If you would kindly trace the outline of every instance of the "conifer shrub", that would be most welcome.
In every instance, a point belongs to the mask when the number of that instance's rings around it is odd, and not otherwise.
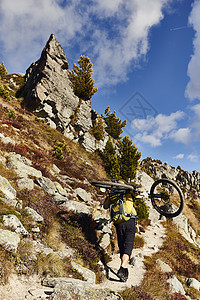
[[[3,61],[0,65],[0,76],[4,75],[8,75],[8,72],[4,64],[4,63]]]
[[[6,86],[1,85],[1,82],[0,84],[0,97],[1,95],[3,99],[4,98],[6,100],[11,100],[10,94],[9,93],[7,89],[6,90]]]
[[[132,145],[132,140],[127,136],[126,135],[123,139],[118,142],[119,155],[120,167],[121,170],[120,173],[122,179],[126,180],[130,178],[131,180],[135,178],[137,169],[138,169],[139,165],[139,160],[141,156],[141,155],[140,151],[139,153],[137,148],[133,143]]]
[[[111,166],[110,170],[110,174],[111,178],[115,180],[119,180],[121,178],[120,173],[121,175],[121,170],[120,166],[119,157],[115,154],[112,158],[110,164]]]
[[[137,212],[138,219],[141,220],[147,220],[149,217],[149,211],[148,207],[144,201],[144,200],[140,198],[136,198],[136,200],[134,204],[134,206]]]
[[[59,141],[56,145],[55,144],[53,148],[54,150],[53,157],[54,155],[57,159],[62,160],[64,158],[63,154],[66,148],[66,145],[64,140],[60,142]]]
[[[14,119],[16,119],[16,114],[14,110],[10,110],[8,114],[9,116],[9,118]]]
[[[139,161],[141,154],[142,153],[138,152],[137,148],[133,143],[132,145],[132,140],[127,136],[125,136],[122,140],[118,141],[117,145],[115,147],[110,137],[109,140],[108,140],[103,152],[102,151],[101,155],[106,165],[106,170],[110,177],[117,180],[122,179],[126,181],[129,179],[134,179],[136,175],[136,172],[139,166]]]
[[[69,78],[71,82],[71,85],[76,96],[83,100],[90,100],[95,93],[96,93],[98,89],[94,87],[95,82],[94,81],[91,77],[93,73],[92,65],[93,67],[93,65],[90,60],[89,57],[85,57],[84,55],[80,55],[80,59],[78,62],[78,67],[75,62],[73,65],[73,70],[69,72]]]
[[[98,116],[93,123],[93,127],[92,131],[94,136],[97,140],[102,140],[104,137],[105,130],[104,129],[102,117]]]
[[[105,111],[105,115],[106,115],[104,118],[106,125],[107,125],[106,128],[107,133],[116,140],[120,138],[120,133],[121,135],[123,131],[122,128],[126,126],[126,120],[123,121],[118,118],[117,119],[116,113],[115,111],[111,112],[109,105]]]

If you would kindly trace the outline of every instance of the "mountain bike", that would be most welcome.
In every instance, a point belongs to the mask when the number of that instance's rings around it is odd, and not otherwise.
[[[150,189],[149,197],[153,206],[159,214],[164,216],[168,218],[173,218],[177,216],[182,212],[184,205],[184,197],[182,191],[178,185],[173,181],[169,179],[162,178],[155,181],[152,185]],[[120,194],[124,194],[129,191],[133,193],[135,198],[140,195],[140,186],[133,184],[124,184],[116,182],[102,181],[94,181],[90,183],[97,187],[107,189],[113,193]]]

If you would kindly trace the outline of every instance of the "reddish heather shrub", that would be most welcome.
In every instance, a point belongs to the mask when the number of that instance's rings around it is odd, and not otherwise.
[[[173,293],[175,294],[171,295],[169,299],[172,300],[187,300],[187,298],[183,295],[180,293]]]
[[[53,223],[54,222],[57,215],[58,210],[57,206],[51,196],[39,190],[35,189],[33,190],[26,190],[18,191],[17,195],[17,199],[18,198],[23,201],[23,205],[24,207],[28,206],[36,210],[44,219],[44,226],[43,230],[45,233],[48,229]]]

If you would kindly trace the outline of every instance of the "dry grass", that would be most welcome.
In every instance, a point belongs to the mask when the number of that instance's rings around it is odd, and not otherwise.
[[[135,236],[134,244],[134,248],[142,248],[144,246],[145,242],[143,237],[137,234]]]
[[[200,229],[199,231],[200,225],[200,206],[199,202],[195,199],[185,199],[185,203],[184,207],[183,212],[187,217],[189,222],[194,230],[195,230],[197,234],[200,234]]]
[[[163,244],[161,248],[157,253],[150,257],[145,257],[146,272],[143,280],[140,287],[125,290],[122,294],[124,300],[129,299],[138,299],[173,300],[171,299],[177,300],[186,299],[185,297],[179,294],[171,294],[168,287],[167,280],[171,274],[165,274],[161,273],[159,268],[156,265],[156,260],[159,259],[163,261],[169,265],[172,269],[175,276],[180,280],[183,285],[185,290],[189,296],[193,299],[200,299],[200,292],[194,289],[187,287],[185,281],[186,277],[191,277],[195,278],[200,282],[200,263],[199,259],[200,255],[200,249],[195,247],[191,244],[186,241],[178,232],[170,219],[165,223],[166,229],[167,237]]]
[[[47,275],[51,277],[67,277],[71,275],[75,278],[82,279],[82,276],[75,271],[73,269],[71,266],[70,259],[66,258],[65,259],[61,259],[56,253],[51,253],[48,255],[46,255],[42,253],[41,253],[37,255],[36,267],[37,273],[41,276],[47,276]]]
[[[14,266],[11,260],[11,255],[0,246],[0,285],[4,285],[7,284],[9,276],[13,271],[14,270]]]

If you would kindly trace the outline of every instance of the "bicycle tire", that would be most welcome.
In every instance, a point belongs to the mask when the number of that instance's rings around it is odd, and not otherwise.
[[[163,179],[156,180],[151,187],[150,191],[150,195],[151,202],[154,208],[162,215],[168,218],[173,218],[177,216],[182,212],[184,205],[184,197],[182,191],[178,185],[173,181],[169,179],[161,178]]]
[[[134,187],[130,185],[119,183],[112,182],[100,181],[93,181],[95,182],[91,182],[91,184],[97,187],[106,188],[108,189],[116,187],[116,188],[124,190],[134,190]]]

